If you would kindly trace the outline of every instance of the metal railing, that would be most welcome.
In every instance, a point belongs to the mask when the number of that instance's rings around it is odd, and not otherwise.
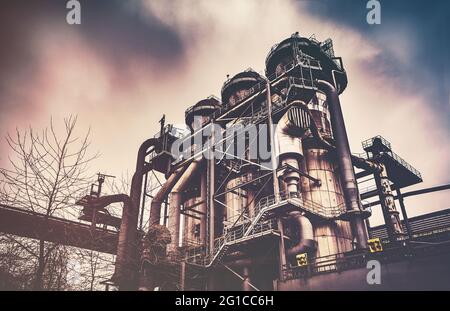
[[[368,260],[373,259],[377,259],[383,262],[392,262],[404,260],[406,258],[426,256],[438,253],[442,253],[444,249],[448,251],[450,247],[450,241],[446,241],[444,242],[418,245],[416,244],[408,244],[407,246],[391,247],[386,248],[383,252],[377,253],[369,253],[365,251],[357,254],[345,253],[340,253],[332,255],[312,258],[307,266],[284,267],[283,271],[284,280],[299,279],[325,273],[336,272],[366,267]]]
[[[324,218],[331,219],[335,219],[341,216],[346,210],[345,202],[335,206],[324,206],[320,204],[307,199],[301,197],[300,193],[292,193],[282,192],[277,195],[279,204],[284,204],[288,200],[293,200],[299,208],[316,215]],[[259,213],[263,209],[275,205],[275,195],[271,195],[261,199],[255,207],[255,214]]]
[[[294,200],[295,206],[305,211],[326,219],[338,219],[345,211],[345,202],[337,206],[327,207],[308,200],[302,200],[299,193],[290,193],[282,192],[276,195],[270,195],[262,199],[255,205],[253,213],[254,217],[249,218],[245,209],[225,232],[223,236],[215,239],[213,250],[208,253],[205,247],[199,248],[195,248],[187,252],[186,261],[190,263],[196,264],[208,267],[214,264],[216,260],[221,258],[230,245],[238,243],[244,239],[250,237],[255,237],[263,233],[276,229],[276,221],[274,218],[267,220],[264,217],[266,213],[281,206],[288,204],[288,200]]]
[[[300,53],[297,58],[285,65],[283,69],[267,77],[270,82],[272,82],[278,79],[286,74],[298,66],[309,69],[321,69],[320,62],[314,59],[303,53]],[[244,96],[237,102],[233,104],[233,107],[238,105],[257,93],[263,91],[266,87],[266,81],[262,81],[255,84],[255,85],[248,89],[248,93]],[[212,114],[212,118],[216,119],[230,108],[228,103],[222,103],[222,106]],[[309,88],[315,87],[311,71],[309,71],[310,79],[298,78],[302,85],[304,85]]]
[[[401,165],[415,175],[422,179],[421,173],[406,161],[402,158],[392,151],[392,147],[390,142],[388,141],[383,137],[379,135],[374,137],[373,137],[362,142],[362,145],[363,149],[369,148],[372,146],[375,139],[379,139],[384,146],[389,150],[385,151],[381,154],[389,157],[393,160]],[[373,155],[371,152],[371,155],[365,154],[354,154],[362,158],[367,159],[373,159]]]
[[[398,163],[407,169],[415,175],[422,179],[421,173],[411,165],[402,158],[395,153],[391,151],[387,152],[384,153],[384,154],[390,157]]]
[[[391,143],[388,141],[383,137],[379,135],[378,135],[374,137],[373,137],[362,142],[362,145],[363,149],[367,148],[372,146],[375,139],[379,139],[383,145],[387,147],[388,149],[392,150]]]
[[[214,249],[209,253],[206,247],[198,247],[187,250],[186,262],[198,265],[208,267],[214,264],[214,261],[222,257],[224,252],[228,249],[229,246],[242,242],[244,239],[257,237],[271,232],[275,230],[277,226],[276,219],[272,219],[260,223],[253,227],[250,233],[246,234],[247,231],[251,224],[250,222],[241,223],[228,230],[226,234],[214,240]]]

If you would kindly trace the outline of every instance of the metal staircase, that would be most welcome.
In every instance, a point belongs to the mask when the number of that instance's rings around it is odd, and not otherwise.
[[[259,236],[275,232],[277,227],[276,220],[273,216],[275,211],[282,208],[286,212],[297,210],[301,210],[310,215],[328,220],[332,220],[337,219],[345,213],[345,205],[343,204],[333,207],[326,207],[308,200],[302,200],[297,193],[279,193],[277,202],[273,194],[260,200],[254,209],[254,217],[245,219],[246,215],[246,209],[241,213],[232,226],[229,227],[224,235],[215,240],[213,252],[208,253],[204,247],[193,249],[187,252],[186,261],[191,264],[201,266],[207,268],[215,266],[223,257],[231,246]]]
[[[275,219],[275,210],[283,209],[283,211],[301,210],[314,217],[319,217],[323,219],[336,219],[345,213],[345,204],[334,207],[325,207],[311,201],[301,199],[300,195],[296,193],[279,193],[276,199],[274,195],[261,199],[254,208],[253,217],[248,217],[245,208],[231,226],[227,228],[225,234],[215,240],[213,249],[209,250],[204,247],[193,248],[186,253],[186,263],[201,266],[207,268],[215,266],[223,257],[231,246],[262,235],[275,232],[277,227]],[[322,69],[319,61],[303,53],[298,48],[294,61],[284,66],[284,70],[267,78],[272,83],[285,77],[289,95],[284,99],[280,99],[276,102],[272,102],[272,113],[276,114],[286,109],[291,100],[290,96],[308,101],[314,96],[317,89],[314,82],[315,76],[314,72]],[[263,123],[268,117],[268,109],[264,106],[248,117],[242,119],[242,125]],[[225,164],[231,172],[240,173],[244,161],[236,159],[227,160]],[[252,87],[246,97],[241,99],[240,103],[235,103],[236,106],[263,90],[266,86],[265,82],[261,82]],[[213,114],[215,119],[228,110],[226,104]]]

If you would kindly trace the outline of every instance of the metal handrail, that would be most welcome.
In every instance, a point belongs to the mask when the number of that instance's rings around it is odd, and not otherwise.
[[[303,199],[302,201],[299,193],[293,193],[281,192],[277,195],[273,194],[259,200],[258,204],[255,205],[254,210],[255,217],[244,219],[246,212],[244,209],[242,212],[228,229],[225,234],[214,241],[213,251],[209,254],[206,253],[206,248],[203,258],[198,258],[199,254],[195,252],[193,254],[188,252],[187,261],[193,263],[198,263],[199,260],[202,261],[204,266],[211,266],[214,262],[222,253],[230,245],[238,242],[242,239],[265,231],[274,230],[276,227],[275,219],[270,219],[260,223],[262,216],[270,209],[277,205],[282,204],[288,200],[295,199],[301,200],[301,205],[304,210],[327,219],[335,219],[341,216],[345,211],[345,203],[330,207],[326,207],[317,203]],[[277,204],[276,196],[279,199]]]
[[[437,250],[438,252],[440,247],[450,247],[450,241],[444,241],[446,242],[435,243],[423,246],[411,247],[411,244],[407,247],[388,248],[380,254],[374,253],[373,254],[365,252],[351,255],[347,253],[341,253],[320,257],[312,258],[307,267],[294,266],[292,267],[285,266],[283,270],[283,275],[286,280],[294,279],[311,275],[334,271],[341,271],[366,266],[368,258],[382,256],[383,260],[386,261],[404,258],[405,255],[411,256],[414,255],[427,255]]]
[[[386,154],[392,158],[397,162],[403,166],[414,174],[420,178],[422,178],[421,173],[411,165],[402,158],[392,151],[388,151],[390,152],[384,152],[384,154]]]
[[[308,58],[306,54],[302,53],[297,59],[295,59],[284,66],[283,70],[275,73],[267,77],[270,82],[272,82],[276,80],[290,71],[299,65],[304,68],[320,68],[320,61]],[[232,105],[236,106],[250,97],[259,92],[264,90],[266,86],[266,81],[262,81],[257,83],[248,89],[248,93],[244,96],[237,102]],[[226,111],[231,107],[226,103],[222,103],[222,106],[216,111],[212,115],[213,118],[216,118]],[[311,76],[311,84],[313,84],[313,79]]]
[[[388,141],[383,137],[379,135],[375,136],[362,142],[362,147],[365,149],[372,146],[375,139],[377,139],[381,140],[382,144],[388,148],[390,150],[381,153],[390,157],[408,170],[420,178],[422,178],[421,173],[410,164],[403,159],[394,152],[392,151],[392,147],[390,142]],[[366,158],[370,158],[367,156],[363,157]]]

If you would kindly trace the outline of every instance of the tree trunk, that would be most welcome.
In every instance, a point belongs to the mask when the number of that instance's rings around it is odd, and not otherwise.
[[[34,290],[43,290],[43,278],[45,267],[45,241],[40,239],[39,244],[39,248],[38,267],[36,273],[35,279]]]

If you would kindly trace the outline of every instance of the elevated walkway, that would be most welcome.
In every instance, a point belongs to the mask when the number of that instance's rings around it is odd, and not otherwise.
[[[11,234],[18,236],[47,241],[75,247],[97,251],[106,253],[115,254],[116,252],[118,237],[118,232],[111,230],[93,227],[91,225],[51,216],[47,216],[43,214],[6,205],[0,204],[0,232]]]
[[[372,160],[384,164],[386,168],[389,179],[397,188],[402,188],[419,183],[423,181],[420,172],[402,158],[392,151],[391,144],[381,136],[376,136],[363,142],[362,143],[363,148],[366,152],[366,159]]]

